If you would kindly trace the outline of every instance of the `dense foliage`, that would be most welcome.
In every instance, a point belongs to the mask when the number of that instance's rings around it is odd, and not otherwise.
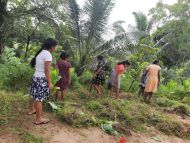
[[[141,12],[133,12],[137,24],[127,31],[122,27],[123,21],[117,21],[108,28],[108,19],[114,5],[114,0],[86,0],[83,7],[78,5],[77,0],[22,0],[0,0],[0,89],[6,90],[19,91],[23,93],[27,93],[34,70],[29,66],[29,62],[36,52],[41,46],[41,42],[48,37],[52,37],[58,40],[59,45],[54,55],[53,65],[58,59],[61,51],[67,51],[70,56],[70,61],[73,67],[71,70],[71,91],[64,104],[58,103],[62,110],[57,112],[57,116],[64,121],[74,126],[78,127],[92,125],[99,125],[104,122],[118,120],[119,124],[118,130],[124,131],[121,126],[127,126],[131,129],[138,130],[144,128],[144,124],[150,125],[155,127],[159,130],[168,134],[189,138],[189,131],[185,132],[181,124],[164,114],[165,110],[174,110],[181,114],[190,115],[190,31],[190,4],[189,0],[178,0],[175,4],[169,5],[161,3],[157,3],[156,7],[150,10],[150,21],[146,15]],[[104,89],[107,89],[107,82],[109,73],[118,61],[126,59],[130,60],[131,66],[121,77],[121,92],[125,92],[124,99],[120,102],[106,96],[107,90],[101,99],[96,100],[92,97],[87,97],[93,75],[92,72],[95,57],[100,54],[106,58],[109,68]],[[152,104],[150,106],[142,103],[136,96],[139,86],[140,77],[144,68],[151,63],[155,59],[159,59],[162,67],[161,76],[161,84]],[[7,106],[14,102],[11,98],[7,98],[4,92],[0,93],[3,95],[0,101],[0,109],[4,112],[0,112],[0,125],[6,124],[10,119],[4,118],[11,108]],[[59,77],[56,70],[51,71],[54,84]],[[112,30],[113,34],[112,38],[108,40],[105,36],[108,32],[108,30]],[[27,100],[18,95],[18,102]],[[150,109],[153,105],[154,109]],[[78,96],[71,96],[75,94]]]

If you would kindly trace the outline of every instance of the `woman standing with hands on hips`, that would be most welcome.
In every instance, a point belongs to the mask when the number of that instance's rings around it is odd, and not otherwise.
[[[35,72],[31,82],[30,89],[30,93],[31,97],[29,103],[29,111],[28,115],[36,114],[36,119],[34,123],[35,125],[45,124],[49,122],[49,119],[46,119],[42,117],[42,102],[47,99],[48,99],[50,92],[50,91],[53,87],[51,80],[50,73],[50,66],[52,61],[52,57],[51,53],[54,52],[57,45],[57,41],[51,38],[50,38],[46,40],[45,40],[40,50],[36,53],[35,57],[31,60],[31,63],[30,63],[33,68],[35,68]]]

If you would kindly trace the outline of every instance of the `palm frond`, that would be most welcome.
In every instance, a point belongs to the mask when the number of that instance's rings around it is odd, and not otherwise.
[[[86,42],[89,43],[94,38],[98,40],[102,37],[101,36],[104,32],[106,28],[105,28],[107,24],[108,20],[108,18],[114,5],[113,0],[88,0],[85,2],[84,9],[85,14],[86,12],[87,17],[87,21],[84,28],[86,35]]]
[[[141,12],[133,12],[133,14],[135,18],[136,23],[136,27],[141,31],[146,31],[148,26],[147,18],[145,14]]]
[[[152,19],[150,21],[149,19],[148,25],[146,31],[149,32],[150,32],[153,27],[155,21]]]
[[[167,42],[168,37],[169,37],[173,34],[171,32],[165,35],[158,41],[157,42],[153,47],[158,47],[163,45],[163,42],[165,45]],[[163,47],[164,47],[165,46],[163,46]]]
[[[117,53],[124,54],[129,53],[133,50],[130,48],[134,46],[138,43],[139,39],[143,37],[144,36],[146,36],[146,33],[144,32],[139,31],[135,32],[125,33],[126,32],[117,35],[113,38],[100,45],[97,46],[92,52],[92,53],[97,55],[100,54],[113,54]]]
[[[78,47],[79,45],[80,47],[80,41],[81,37],[80,32],[80,10],[79,6],[76,1],[77,0],[66,0],[67,7],[66,8],[68,15],[69,24],[71,28],[73,35],[74,39],[75,37],[79,43]]]
[[[117,21],[112,24],[113,29],[112,27],[112,29],[116,34],[117,36],[117,34],[125,32],[125,30],[122,25],[122,24],[126,22],[124,21],[120,21],[122,20],[118,21]]]

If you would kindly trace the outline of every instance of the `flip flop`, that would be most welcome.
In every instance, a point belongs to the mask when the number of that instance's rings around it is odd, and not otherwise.
[[[35,125],[39,125],[46,124],[51,120],[48,119],[40,122],[34,122]]]
[[[37,113],[36,112],[29,112],[28,115],[32,115]]]

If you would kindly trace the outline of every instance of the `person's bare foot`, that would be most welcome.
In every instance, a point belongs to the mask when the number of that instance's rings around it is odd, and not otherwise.
[[[45,118],[43,118],[39,120],[34,122],[35,126],[36,125],[46,124],[49,123],[50,120]]]
[[[34,124],[37,125],[45,124],[49,123],[50,120],[45,118],[40,119],[39,121],[35,121]]]

